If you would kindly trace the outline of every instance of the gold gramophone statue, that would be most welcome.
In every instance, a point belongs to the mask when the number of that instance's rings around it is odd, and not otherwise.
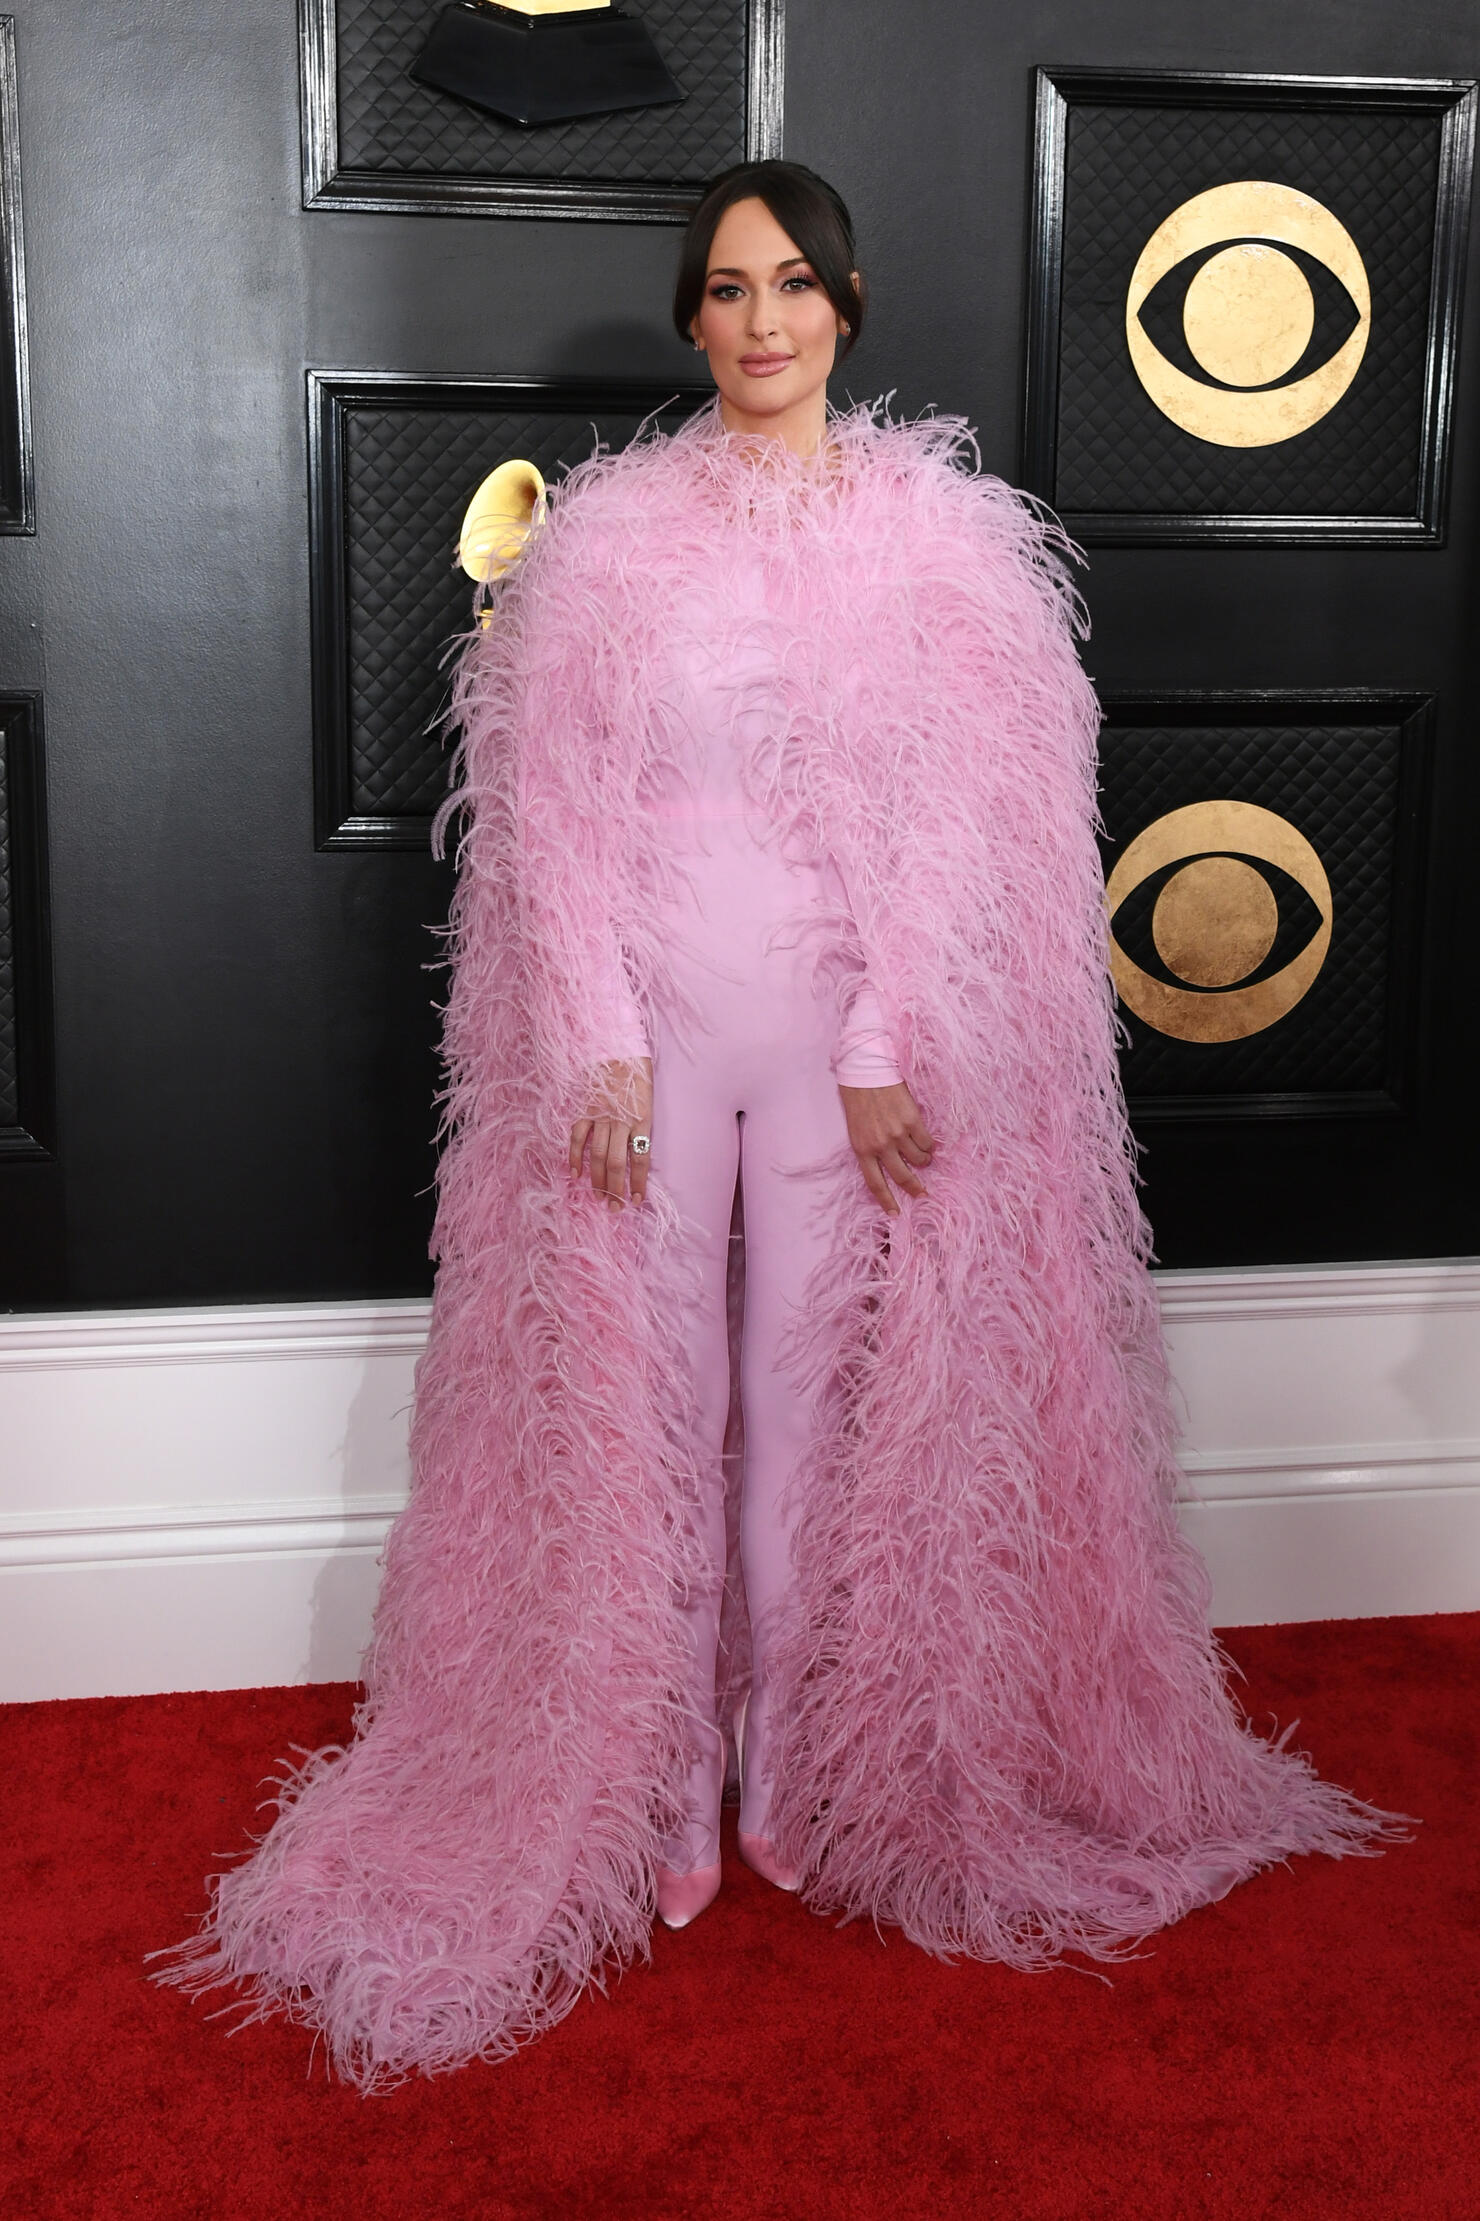
[[[456,0],[442,11],[409,73],[414,80],[516,124],[532,127],[606,113],[678,102],[685,97],[642,22],[606,0]]]
[[[547,483],[534,463],[516,457],[497,466],[478,486],[464,516],[458,540],[458,559],[468,576],[482,585],[491,585],[508,573],[545,517]],[[484,609],[479,620],[486,627],[491,620],[492,610]]]

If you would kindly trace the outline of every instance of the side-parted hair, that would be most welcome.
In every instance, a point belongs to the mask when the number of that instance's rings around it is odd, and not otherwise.
[[[865,313],[865,289],[850,276],[857,260],[849,209],[835,189],[814,171],[802,164],[780,159],[745,162],[720,173],[707,186],[683,236],[673,298],[673,320],[680,339],[692,344],[691,323],[701,304],[715,232],[727,208],[747,198],[759,198],[809,262],[837,313],[849,327],[840,352],[847,355],[860,335]]]

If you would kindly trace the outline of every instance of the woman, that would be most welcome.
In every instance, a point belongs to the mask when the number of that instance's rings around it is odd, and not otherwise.
[[[826,411],[825,378],[864,315],[846,209],[799,165],[760,162],[716,180],[687,232],[674,315],[711,364],[719,394],[689,424],[574,471],[459,666],[462,815],[433,1329],[418,1379],[412,1499],[391,1533],[353,1745],[314,1753],[283,1782],[277,1821],[162,1978],[201,1988],[232,1977],[325,2033],[333,2060],[363,2087],[509,2052],[648,1943],[653,1908],[680,1927],[714,1897],[727,1746],[740,1730],[742,1856],[810,1906],[894,1922],[925,1948],[1038,1967],[1070,1948],[1104,1959],[1291,1851],[1369,1852],[1396,1820],[1317,1778],[1303,1755],[1249,1734],[1227,1697],[1202,1564],[1178,1532],[1167,1381],[1118,1076],[1095,816],[1095,702],[1073,654],[1074,607],[1049,528],[1007,487],[970,471],[960,424]]]

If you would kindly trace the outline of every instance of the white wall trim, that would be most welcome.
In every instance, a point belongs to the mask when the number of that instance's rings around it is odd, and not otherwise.
[[[1157,1270],[1155,1276],[1164,1320],[1170,1325],[1183,1320],[1206,1319],[1219,1324],[1237,1321],[1428,1315],[1451,1313],[1473,1316],[1480,1311],[1480,1259],[1460,1258],[1325,1266]]]
[[[425,1300],[394,1303],[360,1302],[267,1305],[255,1307],[0,1315],[0,1372],[60,1370],[106,1366],[255,1362],[323,1356],[338,1358],[420,1353],[426,1336],[431,1304]]]
[[[273,1556],[330,1549],[378,1551],[395,1514],[404,1504],[405,1494],[355,1500],[307,1499],[286,1512],[280,1503],[208,1506],[186,1521],[165,1507],[141,1506],[122,1516],[85,1509],[52,1513],[42,1522],[25,1513],[0,1515],[0,1568],[173,1561],[210,1557]]]
[[[1179,1455],[1184,1475],[1181,1500],[1199,1502],[1235,1500],[1252,1501],[1296,1495],[1342,1492],[1474,1487],[1480,1484],[1480,1442],[1478,1438],[1437,1449],[1426,1443],[1387,1444],[1376,1450],[1364,1445],[1347,1443],[1308,1447],[1295,1454],[1282,1450],[1235,1453],[1183,1449]]]
[[[406,1428],[430,1306],[410,1300],[0,1317],[0,1700],[353,1678],[368,1630],[384,1536],[407,1495]],[[1183,1429],[1182,1519],[1213,1571],[1216,1623],[1480,1608],[1480,1259],[1157,1274]]]

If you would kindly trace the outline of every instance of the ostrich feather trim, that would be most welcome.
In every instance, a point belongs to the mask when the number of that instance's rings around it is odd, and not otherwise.
[[[787,1354],[823,1413],[802,1470],[794,1613],[782,1639],[772,1834],[813,1909],[893,1925],[926,1950],[1039,1968],[1070,1952],[1105,1960],[1288,1854],[1373,1852],[1402,1822],[1318,1777],[1307,1755],[1254,1733],[1231,1697],[1202,1563],[1175,1523],[1175,1433],[1145,1224],[1119,1080],[1096,806],[1097,704],[1075,654],[1082,623],[1053,521],[980,469],[961,419],[890,420],[884,403],[831,414],[826,449],[809,461],[725,432],[715,408],[578,466],[554,493],[546,525],[461,646],[455,682],[457,857],[433,1329],[416,1381],[412,1500],[392,1529],[352,1742],[307,1754],[281,1778],[272,1827],[214,1883],[207,1918],[156,1977],[196,1990],[241,1980],[248,2015],[285,2011],[322,2033],[335,2068],[365,2089],[510,2053],[649,1946],[654,1874],[689,1756],[678,1601],[697,1574],[693,1400],[681,1325],[693,1286],[682,1224],[655,1153],[646,1206],[615,1215],[566,1173],[567,1128],[608,1045],[619,975],[647,1018],[684,1009],[653,920],[664,866],[647,811],[658,775],[682,762],[685,706],[664,646],[685,623],[725,640],[736,555],[761,547],[774,679],[741,775],[792,855],[833,859],[848,897],[818,955],[842,974],[861,948],[903,1067],[937,1145],[928,1192],[886,1225],[850,1160],[835,1166],[831,1242]]]

